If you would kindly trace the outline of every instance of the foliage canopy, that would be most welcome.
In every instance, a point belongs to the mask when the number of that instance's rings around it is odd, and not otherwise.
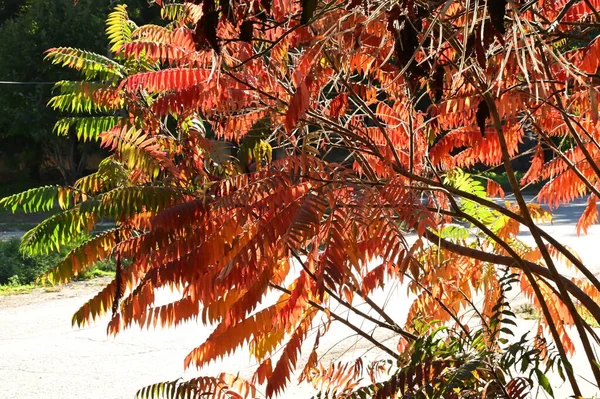
[[[583,233],[598,220],[597,200],[599,193],[598,66],[600,62],[596,1],[479,2],[461,1],[373,1],[207,0],[183,3],[160,2],[165,25],[135,25],[121,5],[109,15],[107,28],[112,58],[75,48],[52,48],[46,59],[81,73],[81,80],[58,83],[52,107],[75,114],[56,123],[58,133],[74,128],[80,140],[95,140],[112,152],[95,173],[68,187],[44,187],[1,200],[5,207],[35,211],[56,205],[63,210],[27,233],[21,248],[26,254],[53,251],[91,230],[103,219],[115,220],[115,228],[88,240],[70,252],[48,277],[55,282],[66,281],[98,260],[115,255],[117,277],[74,315],[73,323],[82,326],[113,310],[107,330],[115,335],[124,328],[176,325],[194,318],[216,326],[213,333],[185,358],[185,365],[199,367],[246,347],[259,364],[251,382],[227,375],[159,384],[139,391],[142,397],[205,395],[236,398],[255,395],[256,386],[263,384],[267,398],[282,393],[295,372],[321,390],[321,397],[494,397],[525,398],[532,377],[550,393],[546,368],[557,364],[578,397],[582,394],[567,357],[575,349],[566,327],[574,325],[596,380],[600,382],[589,326],[577,311],[581,306],[600,323],[600,282],[572,252],[535,224],[552,217],[538,205],[524,202],[521,186],[546,180],[537,198],[552,207],[585,196],[589,200],[576,228]],[[342,323],[380,350],[385,361],[323,364],[318,359],[320,337],[327,333],[332,323]],[[532,352],[506,343],[513,319],[505,292],[517,284],[544,316]],[[478,164],[504,167],[517,201],[500,205],[491,198],[503,194],[496,183],[481,184],[463,170]],[[371,298],[378,288],[400,283],[416,297],[405,321]],[[337,310],[341,307],[372,325],[395,334],[397,346],[376,340]],[[534,142],[532,166],[519,183],[511,165],[522,141]],[[181,299],[160,307],[153,304],[159,287],[179,288]],[[480,329],[470,330],[460,316],[479,297]],[[558,272],[560,262],[577,269],[582,277],[570,280]],[[529,247],[516,236],[522,227],[530,231],[537,245]],[[300,353],[308,339],[309,359],[301,364]]]

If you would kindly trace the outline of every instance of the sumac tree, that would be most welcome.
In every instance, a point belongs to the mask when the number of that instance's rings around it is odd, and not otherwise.
[[[246,347],[259,364],[251,382],[225,375],[160,384],[140,390],[140,395],[252,396],[262,384],[267,398],[283,392],[295,372],[322,390],[323,397],[526,397],[532,374],[543,388],[550,390],[542,364],[561,365],[577,397],[582,394],[567,358],[575,348],[566,328],[573,325],[597,382],[600,377],[588,321],[578,313],[583,309],[600,323],[600,281],[574,253],[535,224],[551,216],[538,205],[525,202],[521,189],[530,183],[545,182],[537,198],[552,207],[586,196],[589,202],[577,225],[578,234],[597,222],[599,189],[598,66],[600,61],[596,1],[432,1],[206,0],[181,3],[158,2],[166,24],[138,26],[129,20],[125,7],[118,7],[107,20],[112,58],[72,48],[53,48],[46,55],[51,62],[81,71],[82,81],[59,82],[51,106],[76,115],[59,120],[55,128],[60,134],[74,129],[82,140],[96,140],[112,152],[96,172],[70,187],[44,187],[1,200],[5,207],[35,211],[57,206],[62,210],[26,234],[21,248],[26,254],[52,251],[83,234],[91,234],[99,220],[114,220],[115,228],[92,236],[69,254],[47,277],[62,283],[104,257],[117,258],[117,277],[74,315],[73,323],[81,327],[110,312],[109,333],[116,334],[124,328],[175,325],[190,319],[216,324],[214,332],[185,358],[185,366],[201,366]],[[521,376],[514,369],[526,356],[503,340],[513,320],[504,291],[517,284],[544,316],[530,360],[516,368],[530,371]],[[378,349],[388,361],[323,365],[318,359],[320,339],[334,322],[344,324]],[[505,168],[516,202],[502,205],[492,199],[503,191],[492,180],[485,187],[464,171],[477,164]],[[416,296],[405,321],[372,298],[374,290],[400,283]],[[524,140],[533,143],[531,168],[518,182],[511,164]],[[376,340],[358,323],[350,322],[341,310],[395,335],[397,342]],[[480,295],[480,329],[467,328],[459,315]],[[165,306],[154,306],[155,294],[160,287],[178,288],[182,298]],[[578,270],[582,278],[565,278],[556,267],[563,262]],[[536,245],[528,246],[516,236],[521,229],[531,232]],[[545,335],[557,347],[550,356]],[[301,361],[300,352],[308,347],[309,356]],[[440,332],[440,325],[459,328]]]

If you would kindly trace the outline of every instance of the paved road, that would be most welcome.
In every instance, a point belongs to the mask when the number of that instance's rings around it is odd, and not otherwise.
[[[71,329],[70,317],[97,287],[80,287],[80,289],[68,289],[60,293],[38,294],[34,303],[22,304],[14,299],[0,297],[0,398],[15,399],[69,399],[73,398],[100,399],[132,398],[137,388],[154,382],[226,371],[249,377],[253,365],[242,352],[226,361],[211,365],[206,370],[183,370],[183,357],[210,333],[209,329],[190,322],[173,330],[127,331],[114,338],[105,336],[106,320],[94,326],[82,329]],[[600,258],[597,254],[600,243],[600,226],[593,226],[588,237],[576,237],[574,224],[583,209],[583,203],[577,203],[572,206],[556,211],[553,225],[544,226],[547,231],[558,236],[560,240],[576,250],[587,264],[596,272],[600,272]],[[321,345],[321,349],[333,344],[334,350],[326,355],[326,359],[331,360],[343,356],[348,360],[364,354],[368,345],[351,337],[338,344],[341,339],[352,335],[347,329],[337,325]],[[404,317],[410,300],[400,290],[377,293],[376,300],[381,304],[392,304],[399,320]],[[286,393],[285,398],[309,398],[313,392],[304,384]],[[589,378],[589,367],[579,357],[574,362],[576,371]],[[567,398],[569,391],[560,388],[558,379],[553,384],[557,390],[557,399]],[[523,332],[532,330],[535,322],[523,320],[518,329]],[[598,391],[590,385],[583,383],[586,395],[592,395]],[[376,330],[375,336],[382,340],[390,337]],[[168,301],[173,295],[162,293],[161,301]],[[376,358],[377,352],[366,352],[368,358]],[[524,233],[523,240],[531,239]],[[390,347],[396,343],[390,340]]]
[[[25,399],[49,399],[68,398],[107,399],[133,398],[136,390],[148,384],[175,379],[182,376],[191,378],[201,375],[214,375],[220,372],[240,373],[241,377],[250,378],[255,365],[243,352],[200,371],[183,369],[183,360],[189,351],[202,342],[210,334],[210,329],[194,323],[187,323],[175,329],[162,329],[145,331],[131,330],[123,332],[115,338],[106,336],[105,330],[106,320],[88,328],[78,329],[70,327],[70,316],[86,299],[93,295],[92,290],[86,288],[70,294],[65,299],[53,294],[39,293],[52,299],[20,306],[0,296],[0,398]],[[343,357],[353,359],[365,355],[373,360],[378,354],[369,350],[367,343],[358,340],[346,329],[336,326],[333,333],[321,340],[322,347],[334,346],[333,350],[327,354],[326,359],[334,360]],[[285,398],[309,398],[312,391],[307,384],[286,393]],[[166,302],[173,296],[163,291],[160,302]],[[388,335],[378,331],[374,335],[381,340],[389,339]],[[343,343],[336,346],[336,342],[343,339]]]

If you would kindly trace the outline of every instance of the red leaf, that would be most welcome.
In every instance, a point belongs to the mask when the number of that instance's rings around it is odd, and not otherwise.
[[[329,116],[333,118],[343,115],[346,111],[348,104],[348,95],[345,93],[341,93],[336,96],[331,102],[329,108]]]
[[[292,97],[288,110],[286,114],[285,127],[287,132],[290,133],[293,129],[300,118],[304,116],[309,106],[310,94],[307,85],[304,80],[299,86],[296,92]]]

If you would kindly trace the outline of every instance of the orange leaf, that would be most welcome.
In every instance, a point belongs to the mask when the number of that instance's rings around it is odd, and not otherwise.
[[[487,188],[486,192],[489,197],[495,197],[500,196],[498,197],[504,198],[505,194],[500,184],[490,179],[489,179],[487,183]]]
[[[577,236],[581,235],[582,230],[584,234],[587,234],[587,231],[590,226],[598,221],[598,216],[599,216],[597,204],[597,198],[592,194],[588,199],[588,205],[579,219],[576,226]]]

